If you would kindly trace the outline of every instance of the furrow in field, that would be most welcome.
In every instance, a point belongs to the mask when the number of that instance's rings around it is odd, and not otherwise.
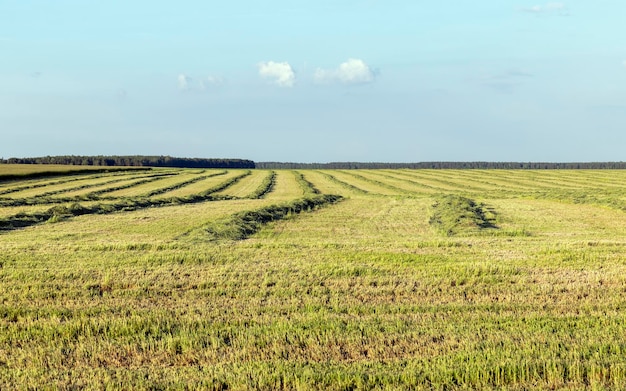
[[[156,179],[142,182],[134,185],[112,191],[106,192],[106,198],[139,197],[148,197],[152,192],[161,190],[162,189],[167,189],[175,184],[186,181],[197,176],[197,173],[185,173],[184,171],[180,171],[174,175],[166,176]]]
[[[207,174],[205,169],[199,172],[183,174],[178,177],[172,178],[167,181],[161,182],[159,183],[160,187],[139,195],[137,197],[148,198],[152,197],[157,198],[166,197],[171,191],[184,188],[195,183],[202,181],[205,179],[213,177],[219,177],[228,173],[225,171],[213,171]]]
[[[359,170],[359,172],[357,173],[353,171],[346,171],[352,175],[356,175],[362,179],[376,185],[387,189],[395,194],[415,195],[415,191],[406,189],[406,184],[401,182],[404,186],[398,186],[397,183],[390,183],[389,177],[381,177],[378,170]]]
[[[70,187],[70,183],[42,188],[35,192],[31,191],[27,192],[20,192],[13,194],[13,198],[42,198],[54,196],[55,197],[68,198],[75,197],[81,194],[89,193],[109,186],[127,181],[130,179],[134,180],[152,177],[152,175],[136,176],[129,178],[127,176],[111,180],[111,178],[102,178],[99,180],[88,180],[72,182]]]
[[[335,175],[337,171],[322,170],[324,171],[315,171],[318,173],[327,181],[328,188],[335,188],[337,191],[329,191],[330,194],[339,194],[343,195],[347,191],[349,195],[363,195],[370,194],[368,191],[351,184],[340,179]]]
[[[429,185],[438,188],[442,191],[446,192],[463,193],[472,193],[488,191],[492,189],[491,185],[482,183],[478,183],[456,175],[456,171],[446,170],[414,170],[408,171],[402,170],[401,175],[408,175],[415,179],[413,180],[423,181]]]
[[[567,190],[573,190],[580,189],[580,184],[575,183],[571,183],[563,179],[563,177],[553,175],[553,170],[546,170],[544,171],[540,171],[533,173],[532,177],[535,182],[541,187],[549,187]]]
[[[82,174],[79,178],[70,176],[62,177],[62,179],[56,178],[28,179],[16,179],[0,183],[0,195],[12,193],[24,190],[33,189],[38,187],[42,187],[64,183],[71,182],[77,180],[81,180],[85,178]],[[99,177],[103,175],[93,175],[92,178]]]
[[[118,200],[114,198],[106,199],[108,203],[92,203],[88,207],[84,204],[76,203],[65,205],[57,205],[42,212],[37,212],[29,215],[19,214],[3,217],[0,221],[0,229],[5,230],[11,230],[28,227],[50,221],[56,221],[80,215],[107,214],[122,211],[131,211],[154,207],[190,204],[221,199],[225,196],[216,196],[212,194],[224,189],[234,184],[241,179],[251,174],[250,170],[245,172],[236,172],[237,175],[199,194],[192,195],[187,197],[155,199],[150,200],[144,197],[128,198]],[[57,203],[65,203],[66,201],[57,200]]]
[[[155,174],[142,178],[138,178],[138,180],[126,181],[111,187],[105,187],[105,188],[90,192],[82,196],[82,198],[90,199],[111,198],[115,198],[111,194],[125,191],[147,184],[152,184],[155,182],[163,180],[168,177],[180,174],[176,172],[160,172],[162,173]]]
[[[95,192],[96,193],[110,188],[114,185],[117,186],[130,184],[137,180],[141,180],[153,177],[153,175],[145,175],[141,176],[136,176],[120,178],[105,182],[88,184],[84,186],[68,188],[64,190],[51,193],[46,193],[41,195],[42,197],[49,196],[53,196],[66,199],[67,198],[73,198],[79,199]]]
[[[215,194],[228,188],[236,184],[243,179],[251,175],[253,171],[249,170],[243,171],[239,170],[235,170],[232,172],[233,176],[214,186],[200,193],[200,196],[210,196],[214,198],[232,198],[226,195],[216,196]]]
[[[337,202],[341,197],[326,195],[320,195],[308,198],[290,199],[239,199],[207,202],[190,205],[176,205],[160,208],[147,208],[121,213],[97,214],[77,216],[70,220],[33,227],[38,237],[53,237],[58,238],[80,234],[77,245],[95,248],[126,248],[127,243],[146,243],[152,245],[183,240],[184,242],[193,241],[208,242],[216,239],[215,234],[220,231],[218,239],[242,239],[248,237],[269,222],[276,221],[291,215],[314,210],[327,204]],[[13,240],[18,240],[21,236],[31,234],[24,231],[15,231]],[[237,230],[237,235],[228,237],[221,228],[228,230]]]
[[[303,171],[293,171],[293,172],[305,195],[309,195],[320,194],[320,190],[316,188],[314,184],[310,181],[308,180]]]
[[[626,173],[623,171],[619,171],[615,170],[608,173],[604,170],[576,170],[574,171],[567,171],[549,172],[545,174],[555,178],[553,179],[558,183],[562,181],[567,182],[576,186],[584,187],[603,188],[611,188],[622,189],[626,188]]]
[[[553,183],[562,188],[567,189],[579,189],[603,187],[607,187],[608,183],[603,183],[595,178],[587,176],[571,175],[576,174],[575,172],[551,171],[539,172],[541,179]]]
[[[262,170],[254,170],[250,175],[244,178],[232,186],[215,193],[215,195],[223,195],[238,198],[258,198],[253,194],[262,186],[264,182],[271,173],[270,171]]]
[[[60,165],[52,165],[26,164],[22,165],[6,164],[0,164],[0,183],[10,183],[14,181],[37,180],[42,178],[61,177],[67,177],[87,175],[102,173],[111,174],[116,172],[135,171],[148,171],[152,168],[144,167],[126,167],[82,166]]]
[[[273,190],[264,197],[265,199],[277,201],[293,200],[294,199],[304,197],[305,193],[301,185],[292,171],[280,170],[276,171],[275,184]]]
[[[619,187],[621,188],[626,187],[626,170],[619,170],[612,175],[608,172],[603,171],[601,172],[597,171],[589,172],[585,171],[584,173],[589,177],[593,177],[596,181],[613,186]]]
[[[560,187],[559,184],[553,182],[546,178],[542,177],[541,171],[531,170],[522,170],[516,171],[512,170],[502,171],[494,170],[493,176],[497,177],[514,184],[525,186],[530,191],[539,191],[563,188],[575,188],[572,186],[566,186]]]
[[[227,170],[226,173],[218,175],[208,176],[198,181],[180,188],[174,189],[159,195],[158,198],[166,198],[187,197],[204,193],[208,190],[218,187],[222,183],[240,175],[242,173],[234,170]]]
[[[493,190],[496,189],[513,193],[523,193],[532,191],[536,188],[536,184],[530,184],[526,182],[519,183],[518,181],[513,181],[508,177],[499,175],[503,173],[496,170],[489,171],[488,183],[482,184],[487,189]],[[422,175],[426,177],[436,177],[443,181],[454,182],[457,174],[456,172],[444,172],[429,170],[425,170],[423,171],[419,170],[411,173],[414,175]],[[459,174],[462,176],[468,174]],[[471,180],[469,177],[467,180]],[[443,171],[448,171],[446,170],[440,170]]]
[[[241,240],[246,239],[256,233],[264,226],[272,222],[283,220],[305,212],[311,212],[328,205],[341,201],[343,197],[336,195],[323,195],[310,193],[306,197],[286,202],[271,205],[258,209],[243,211],[230,216],[228,218],[210,222],[206,227],[203,227],[200,238],[206,234],[210,240]]]
[[[371,195],[385,195],[385,196],[402,194],[407,193],[397,188],[390,187],[378,181],[369,179],[361,175],[361,170],[355,170],[351,171],[347,170],[334,170],[330,172],[333,177],[341,181],[365,191]]]
[[[406,191],[415,195],[426,195],[441,191],[441,190],[433,186],[426,184],[407,176],[397,175],[397,173],[393,171],[375,170],[376,171],[366,172],[378,180]]]
[[[0,207],[0,219],[7,218],[13,216],[22,214],[26,214],[39,213],[44,212],[50,208],[50,205],[37,205],[33,206],[8,206]]]
[[[8,198],[18,198],[39,197],[59,193],[66,189],[71,189],[89,185],[92,182],[97,184],[100,183],[119,181],[132,178],[139,178],[149,176],[150,173],[139,174],[136,172],[109,173],[92,175],[78,175],[63,179],[48,179],[33,181],[25,181],[15,182],[13,186],[5,188],[0,191],[0,195],[9,195]]]
[[[342,183],[332,177],[329,171],[321,171],[305,170],[307,171],[302,171],[306,178],[323,194],[336,194],[344,196],[348,196],[356,194],[364,194],[364,192],[351,187],[345,183]]]
[[[444,180],[443,180],[438,177],[434,177],[425,172],[430,170],[404,171],[392,172],[389,175],[408,180],[411,182],[415,182],[426,189],[430,189],[434,192],[451,192],[458,191],[458,185]]]
[[[155,208],[149,207],[126,211],[122,213],[112,213],[81,215],[68,220],[52,224],[44,224],[31,228],[43,235],[52,235],[58,237],[75,234],[80,231],[80,237],[84,239],[80,244],[91,246],[114,246],[118,244],[142,242],[155,244],[171,241],[185,233],[205,225],[210,221],[220,218],[224,218],[241,211],[254,209],[269,205],[272,201],[262,200],[218,200],[211,202],[204,202],[189,204],[175,204],[165,207]],[[11,233],[18,241],[20,236],[27,235],[25,231],[19,230]]]
[[[171,173],[163,173],[153,174],[117,179],[110,182],[93,187],[89,185],[81,186],[81,190],[77,190],[66,193],[64,189],[42,193],[38,196],[28,198],[24,197],[0,200],[0,204],[5,205],[25,205],[54,204],[101,199],[100,195],[106,193],[128,188],[142,184],[149,183],[162,179],[165,176],[174,175]]]
[[[171,192],[175,190],[184,188],[193,184],[204,180],[208,178],[225,175],[228,171],[213,171],[206,175],[206,169],[196,173],[184,175],[178,178],[174,178],[168,183],[162,182],[160,187],[138,196],[148,198],[152,197],[156,198],[165,197]]]
[[[531,193],[541,189],[548,189],[552,186],[549,182],[549,178],[546,182],[536,180],[542,178],[537,178],[534,173],[526,177],[522,172],[518,173],[512,170],[496,170],[492,173],[486,170],[484,175],[489,175],[489,179],[494,181],[499,184],[502,184],[503,188],[510,189],[515,191]]]
[[[256,189],[251,193],[246,196],[246,198],[255,199],[259,199],[264,198],[273,191],[276,184],[276,179],[277,175],[275,171],[270,171]]]
[[[512,193],[517,193],[527,191],[527,187],[519,185],[515,185],[505,180],[499,180],[493,177],[486,171],[484,172],[476,170],[455,170],[454,173],[438,173],[442,179],[449,179],[453,182],[459,184],[473,184],[474,186],[478,185],[487,192],[491,193],[495,192]]]

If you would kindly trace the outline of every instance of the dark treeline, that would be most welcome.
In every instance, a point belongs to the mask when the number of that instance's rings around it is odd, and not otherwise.
[[[192,158],[179,158],[167,156],[45,156],[47,157],[20,158],[0,159],[0,164],[51,164],[70,165],[93,166],[127,166],[150,167],[202,168],[255,168],[255,163],[249,160],[235,159],[214,159]]]
[[[626,162],[584,162],[560,163],[538,162],[429,162],[407,163],[370,163],[348,162],[316,163],[294,163],[272,162],[256,162],[256,168],[263,169],[403,169],[509,169],[532,169],[536,170],[543,169],[626,169]]]
[[[0,164],[52,164],[86,166],[168,167],[185,168],[200,168],[289,169],[427,169],[566,169],[626,169],[626,162],[572,162],[566,163],[544,162],[427,162],[405,163],[352,162],[308,163],[280,162],[254,162],[250,160],[236,159],[179,158],[167,156],[52,156],[28,158],[18,158],[0,159]]]

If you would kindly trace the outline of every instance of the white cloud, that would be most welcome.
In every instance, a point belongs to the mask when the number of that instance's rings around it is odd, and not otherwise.
[[[622,64],[626,69],[626,61],[625,59],[622,63]]]
[[[192,78],[184,74],[179,74],[178,77],[178,86],[180,90],[185,91],[189,90],[191,88],[191,84],[194,80]]]
[[[258,64],[259,74],[262,78],[270,80],[273,83],[281,87],[294,87],[296,77],[291,65],[287,62],[276,62],[270,61],[268,62],[262,62]]]
[[[218,87],[224,84],[224,80],[221,77],[209,76],[208,77],[200,81],[200,87],[198,87],[202,90],[207,90],[213,87]]]
[[[213,76],[209,76],[196,82],[194,78],[184,74],[179,74],[177,79],[178,83],[179,90],[184,91],[204,91],[209,89],[213,87],[221,86],[225,82],[222,78]]]
[[[321,83],[336,82],[340,82],[344,84],[364,84],[373,82],[375,78],[375,74],[372,70],[363,60],[357,59],[348,59],[347,61],[339,65],[338,69],[328,70],[318,68],[315,73],[314,76],[315,81]]]
[[[566,11],[566,5],[561,2],[552,2],[542,5],[536,5],[520,9],[525,12],[537,14],[553,13],[554,12],[558,13],[562,13]]]

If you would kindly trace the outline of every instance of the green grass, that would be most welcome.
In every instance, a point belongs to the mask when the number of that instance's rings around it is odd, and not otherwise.
[[[477,231],[488,229],[497,229],[495,223],[495,211],[489,210],[486,206],[468,198],[457,195],[446,195],[438,198],[433,206],[433,212],[429,222],[441,232],[445,235],[450,236],[462,234],[471,234]]]
[[[30,178],[48,177],[62,175],[68,175],[85,174],[91,172],[114,172],[127,171],[150,170],[150,168],[126,167],[85,166],[61,165],[14,164],[0,164],[0,180],[4,181],[9,180],[22,180]]]
[[[150,183],[157,194],[147,198],[150,182],[137,195],[102,193],[107,201],[85,201],[69,192],[57,193],[69,202],[22,206],[0,206],[1,218],[15,217],[22,211],[31,217],[53,211],[28,227],[0,232],[0,389],[174,389],[429,390],[622,389],[626,381],[626,300],[626,223],[623,190],[626,185],[626,173],[619,171],[498,171],[368,170],[364,171],[300,170],[256,171],[230,170],[225,174],[194,181],[210,172],[171,170],[177,174]],[[64,178],[48,178],[51,187],[39,187],[41,193],[106,182],[105,178],[86,173],[60,183]],[[0,183],[0,189],[8,191],[43,181],[24,180]]]
[[[251,175],[243,179],[237,183],[221,191],[214,193],[217,195],[222,195],[240,198],[258,198],[263,196],[272,185],[276,174],[272,172],[269,173],[264,171],[254,171]]]
[[[271,222],[285,219],[304,212],[310,212],[320,207],[337,202],[341,200],[341,196],[328,195],[322,196],[317,195],[295,200],[287,203],[270,205],[260,209],[241,212],[235,214],[226,219],[213,222],[206,228],[209,237],[214,240],[243,240],[258,232],[263,226]]]

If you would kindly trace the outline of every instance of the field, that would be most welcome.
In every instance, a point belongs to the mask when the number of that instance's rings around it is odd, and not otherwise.
[[[60,168],[57,176],[0,180],[0,389],[171,389],[426,390],[623,389],[626,377],[626,171],[551,170],[208,170],[162,169],[64,174]],[[3,175],[21,174],[1,165]]]

